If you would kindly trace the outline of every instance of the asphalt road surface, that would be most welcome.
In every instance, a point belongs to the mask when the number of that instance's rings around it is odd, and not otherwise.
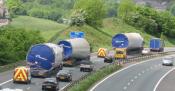
[[[173,70],[173,71],[166,75],[164,79],[163,77],[163,79],[160,83],[156,89],[156,91],[175,91],[175,70]]]
[[[0,84],[2,87],[3,88],[18,89],[20,89],[24,91],[41,91],[42,82],[45,80],[42,78],[32,78],[32,80],[31,84],[15,84],[10,80],[8,80],[12,78],[13,71],[7,71],[9,72],[5,72],[1,74],[0,75],[2,79],[0,79],[1,84]],[[72,71],[73,80],[77,80],[78,79],[82,76],[88,73],[86,72],[80,72],[80,71],[79,67],[65,67],[62,69],[67,69]],[[97,70],[104,66],[108,65],[108,64],[103,62],[104,59],[102,58],[97,58],[96,55],[93,55],[91,58],[92,62],[94,63],[95,69],[96,70]],[[69,82],[60,82],[59,85],[60,89],[64,88],[65,86],[69,84]],[[51,76],[54,78],[55,78],[55,76]],[[5,82],[6,82],[7,80],[7,83],[2,83]]]
[[[139,63],[137,65],[133,65],[128,68],[125,69],[119,72],[114,73],[111,77],[107,78],[96,85],[90,90],[92,91],[153,91],[155,86],[159,80],[160,80],[163,75],[167,73],[167,72],[173,68],[173,67],[166,66],[162,66],[162,63],[161,58],[156,58],[149,60],[145,62]],[[161,90],[164,91],[168,91],[166,90]],[[175,90],[170,90],[173,91]]]
[[[32,79],[32,83],[27,85],[25,84],[14,84],[12,81],[13,70],[10,71],[5,72],[1,73],[0,74],[0,86],[3,88],[17,89],[21,89],[23,91],[41,91],[41,88],[42,82],[45,80],[41,78],[34,78]],[[103,59],[102,58],[98,58],[97,59],[96,54],[92,54],[91,59],[91,60],[94,64],[95,68],[95,70],[99,70],[102,67],[108,65],[107,63],[103,63]],[[85,72],[81,72],[79,71],[79,67],[75,67],[71,68],[63,68],[66,69],[72,70],[73,76],[73,80],[77,80],[78,79],[83,75],[88,74]],[[70,83],[67,82],[60,82],[59,85],[60,89],[64,88],[64,87]],[[164,51],[167,51],[171,50],[169,51],[175,50],[175,48],[168,48]],[[139,55],[135,55],[133,56],[128,56],[130,57],[134,57]],[[165,70],[164,68],[165,72],[167,68],[168,71],[167,67]],[[131,72],[132,74],[133,69]],[[53,77],[55,77],[54,75]]]

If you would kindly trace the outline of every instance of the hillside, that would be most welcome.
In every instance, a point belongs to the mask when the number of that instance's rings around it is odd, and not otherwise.
[[[70,38],[69,37],[69,33],[72,31],[81,31],[85,32],[85,36],[86,38],[90,43],[93,47],[93,51],[97,51],[99,47],[103,47],[111,49],[112,48],[111,45],[112,36],[113,36],[118,33],[136,32],[141,34],[144,38],[146,43],[145,47],[148,47],[150,38],[152,37],[154,37],[141,30],[139,30],[133,27],[123,23],[119,20],[113,20],[113,18],[108,18],[103,21],[103,27],[99,29],[96,29],[91,27],[87,25],[85,25],[81,27],[76,27],[76,26],[68,28],[68,29],[59,35],[56,41],[53,42],[56,43],[61,40]],[[25,28],[29,30],[33,30],[36,31],[36,30],[40,31],[42,35],[45,39],[46,41],[50,38],[55,35],[55,33],[67,27],[66,25],[60,24],[57,23],[52,21],[38,18],[35,18],[27,16],[20,16],[16,18],[15,17],[11,24],[11,26],[13,26],[19,28]],[[169,47],[175,45],[175,43],[174,39],[168,38],[167,38],[165,42],[167,47]]]
[[[61,24],[60,24],[56,22],[49,20],[37,18],[26,16],[19,16],[15,18],[14,18],[11,23],[10,26],[12,26],[18,28],[24,28],[28,30],[40,31],[41,33],[41,34],[46,41],[52,37],[56,32],[60,31],[66,27],[68,26]]]
[[[69,33],[72,31],[81,31],[85,32],[85,36],[86,38],[90,43],[93,47],[93,51],[97,51],[99,47],[103,47],[111,49],[112,48],[111,45],[112,36],[113,36],[118,33],[119,33],[136,32],[141,34],[144,37],[146,45],[145,46],[145,47],[149,47],[148,46],[150,38],[154,37],[141,30],[136,29],[133,27],[123,23],[119,21],[115,21],[111,18],[109,19],[105,19],[103,24],[104,26],[103,28],[99,29],[95,29],[87,25],[85,25],[81,27],[71,27],[65,31],[61,34],[60,35],[55,42],[56,43],[60,40],[69,38]],[[174,39],[169,39],[171,38],[165,40],[165,42],[166,46],[169,47],[175,45],[175,43]]]

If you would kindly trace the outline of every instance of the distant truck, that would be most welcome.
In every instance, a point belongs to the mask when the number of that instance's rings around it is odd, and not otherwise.
[[[80,64],[82,60],[90,61],[90,46],[87,40],[83,38],[75,38],[73,39],[69,39],[60,41],[58,44],[59,46],[63,47],[64,52],[63,53],[63,60],[64,58],[63,62],[63,65],[66,66],[73,66],[78,65]]]
[[[26,59],[27,61],[27,65],[30,67],[31,71],[31,75],[35,77],[48,77],[52,74],[58,72],[58,70],[61,70],[63,66],[62,67],[63,53],[63,48],[55,44],[50,43],[47,43],[43,44],[39,44],[32,46],[28,52]]]
[[[19,82],[28,83],[28,84],[31,83],[31,77],[30,68],[24,66],[20,66],[20,67],[15,68],[13,76],[13,83]]]
[[[164,41],[159,38],[152,38],[150,41],[150,51],[161,52],[165,51],[164,50],[164,45],[165,47]]]
[[[125,48],[116,48],[115,50],[116,54],[115,52],[115,58],[118,59],[126,59],[127,57],[127,49]]]
[[[112,39],[112,46],[115,51],[116,55],[115,56],[116,59],[122,59],[127,58],[127,55],[130,54],[137,54],[135,53],[141,54],[144,46],[144,40],[142,36],[138,33],[123,33],[115,35]]]

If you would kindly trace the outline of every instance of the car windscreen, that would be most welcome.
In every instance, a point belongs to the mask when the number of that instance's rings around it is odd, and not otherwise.
[[[68,74],[70,72],[67,70],[62,70],[58,73],[61,74]]]
[[[174,59],[170,57],[166,57],[166,58],[163,59],[165,60],[170,60]]]
[[[81,64],[86,64],[88,65],[93,64],[91,62],[87,61],[82,61]]]

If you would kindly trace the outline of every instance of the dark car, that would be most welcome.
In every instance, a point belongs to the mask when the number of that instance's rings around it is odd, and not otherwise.
[[[93,66],[92,62],[88,61],[82,61],[80,65],[80,71],[86,72],[85,71],[91,72],[92,71],[93,71],[94,66]]]
[[[105,57],[104,59],[104,63],[112,63],[114,60],[114,58],[110,57]]]
[[[114,55],[112,54],[107,55],[104,59],[104,63],[112,63],[114,60]]]
[[[58,91],[59,89],[59,85],[58,80],[57,82],[55,78],[46,78],[44,82],[42,84],[42,91]]]
[[[57,73],[56,77],[57,81],[68,81],[68,82],[72,81],[72,72],[69,70],[61,70]]]

